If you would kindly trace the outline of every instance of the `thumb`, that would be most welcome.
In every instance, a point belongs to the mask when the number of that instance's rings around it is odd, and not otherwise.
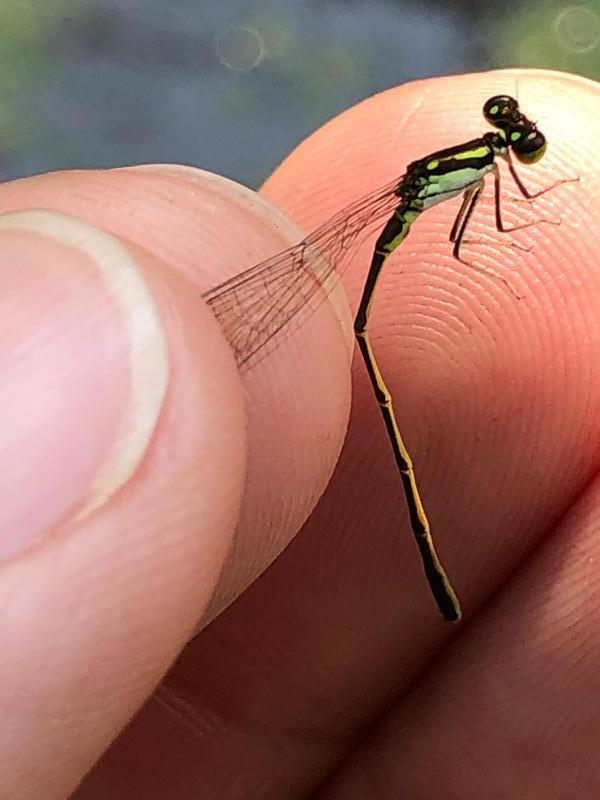
[[[71,217],[52,212],[31,211],[0,216],[0,293],[3,325],[0,340],[0,406],[4,420],[0,433],[0,631],[0,695],[3,723],[0,727],[0,782],[3,798],[60,798],[68,794],[153,689],[192,632],[209,601],[224,561],[239,509],[245,469],[244,414],[235,366],[215,321],[187,280],[150,255]]]

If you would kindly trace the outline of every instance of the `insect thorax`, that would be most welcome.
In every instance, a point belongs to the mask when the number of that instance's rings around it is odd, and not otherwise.
[[[483,138],[492,149],[495,155],[503,157],[505,156],[508,150],[508,145],[506,139],[503,134],[503,132],[488,132],[484,134]]]

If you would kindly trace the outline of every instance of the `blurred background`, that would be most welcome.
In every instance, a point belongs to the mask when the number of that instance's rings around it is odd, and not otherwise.
[[[46,170],[74,167],[99,167],[148,162],[182,162],[203,167],[256,187],[296,144],[327,119],[370,94],[408,80],[440,74],[509,66],[538,66],[573,71],[596,79],[600,78],[600,0],[575,3],[540,0],[505,0],[501,3],[467,0],[6,0],[0,4],[0,178],[6,179]]]

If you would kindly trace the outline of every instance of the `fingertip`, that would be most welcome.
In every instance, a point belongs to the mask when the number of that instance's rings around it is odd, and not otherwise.
[[[372,328],[382,372],[401,409],[403,430],[407,432],[432,519],[443,519],[442,530],[455,530],[461,553],[472,535],[475,549],[493,547],[490,539],[475,536],[496,519],[499,540],[519,548],[502,526],[510,507],[524,529],[533,520],[543,529],[551,513],[559,513],[597,459],[595,448],[597,380],[590,366],[597,350],[598,260],[598,163],[594,139],[598,116],[598,85],[575,76],[539,70],[504,70],[485,73],[437,78],[397,87],[370,98],[336,117],[303,142],[270,177],[261,190],[308,228],[316,228],[351,202],[364,199],[405,174],[408,164],[433,152],[478,138],[489,128],[482,116],[483,103],[493,94],[515,94],[529,118],[536,120],[549,141],[547,153],[540,162],[517,170],[532,192],[579,174],[581,182],[560,186],[538,198],[531,208],[511,201],[518,192],[506,171],[502,179],[502,196],[508,224],[536,223],[527,229],[507,236],[495,230],[492,199],[482,199],[468,231],[480,246],[464,265],[453,259],[448,235],[460,206],[460,197],[438,205],[415,223],[406,244],[391,256],[375,300]],[[357,368],[354,390],[356,413],[349,443],[356,451],[354,466],[373,453],[373,422],[360,405],[361,393],[373,400],[365,375]],[[357,247],[352,269],[344,274],[344,284],[355,308],[364,285],[377,228],[375,224]],[[576,468],[558,483],[554,471],[566,452]],[[380,501],[383,507],[394,507],[396,486],[392,475]],[[463,505],[452,522],[458,490],[466,493]],[[389,454],[389,442],[381,443],[381,461]],[[561,225],[536,224],[545,217]],[[347,486],[355,484],[354,475],[347,474]],[[373,491],[380,489],[369,470]]]
[[[277,203],[308,229],[315,227],[334,211],[403,174],[408,163],[428,153],[481,135],[487,126],[482,115],[483,101],[495,94],[506,93],[516,95],[529,115],[544,125],[551,143],[547,156],[537,168],[541,175],[560,169],[583,172],[588,158],[587,142],[594,138],[598,113],[598,83],[578,76],[549,70],[506,69],[472,74],[445,76],[407,83],[373,95],[333,118],[304,140],[282,163],[264,183],[261,192]]]

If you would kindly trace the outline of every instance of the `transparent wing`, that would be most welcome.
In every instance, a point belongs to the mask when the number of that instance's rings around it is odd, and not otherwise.
[[[294,320],[301,324],[306,317],[298,312],[308,307],[312,312],[330,294],[350,260],[350,256],[358,241],[380,221],[391,214],[401,201],[395,192],[400,182],[396,180],[340,211],[299,243],[244,271],[203,294],[204,298],[219,321],[235,355],[238,365],[246,369],[260,358],[280,341],[279,332],[289,333],[297,327]]]

